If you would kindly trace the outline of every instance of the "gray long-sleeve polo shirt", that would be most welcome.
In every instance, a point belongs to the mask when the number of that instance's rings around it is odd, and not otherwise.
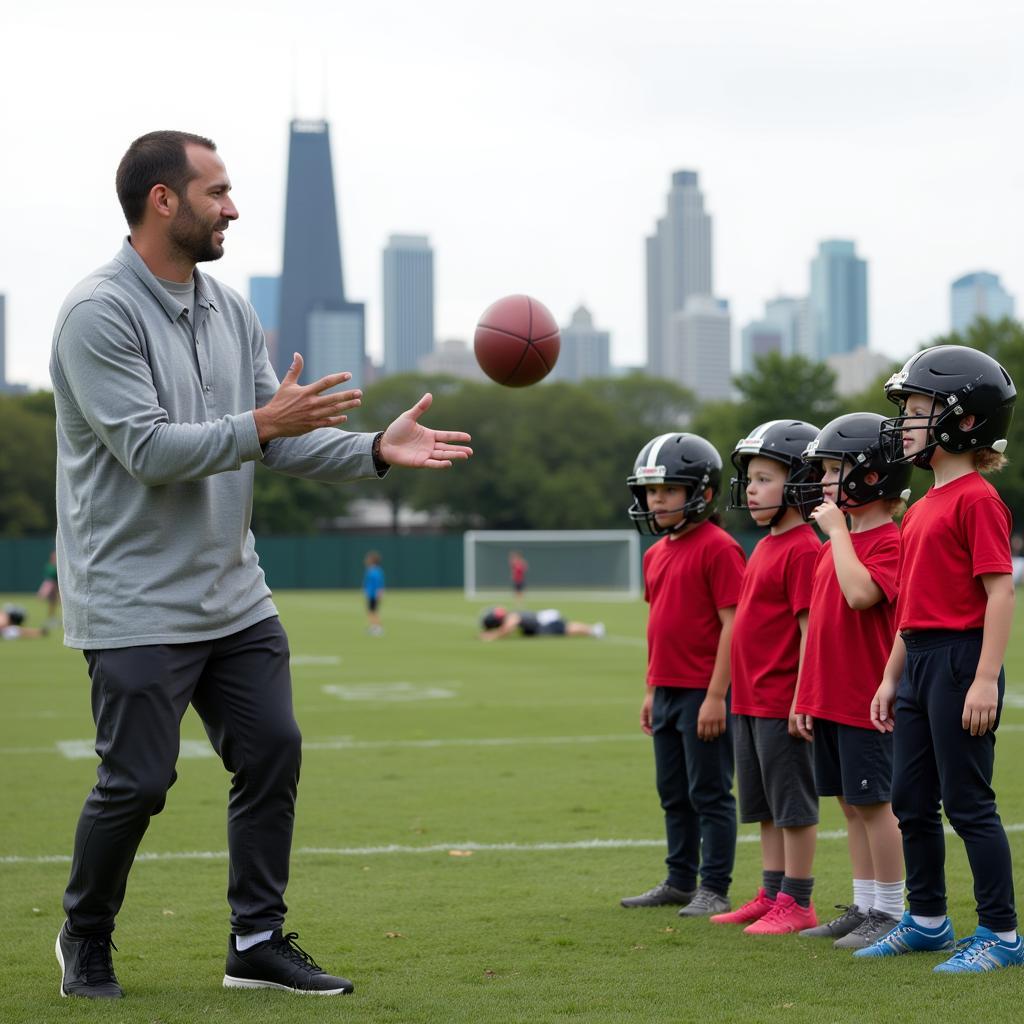
[[[261,449],[252,411],[269,401],[280,385],[269,363],[263,333],[252,307],[231,289],[196,270],[196,309],[190,313],[160,285],[127,239],[114,259],[78,284],[64,302],[55,327],[50,367],[57,412],[57,543],[66,645],[84,650],[206,640],[234,633],[276,613],[250,532],[255,460],[291,475],[334,481],[376,477],[371,452],[373,436],[323,428],[298,438],[279,438]]]

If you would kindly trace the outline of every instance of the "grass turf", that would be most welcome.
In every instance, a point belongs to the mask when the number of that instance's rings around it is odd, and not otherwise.
[[[166,810],[151,822],[117,927],[115,963],[128,998],[113,1004],[60,999],[53,950],[74,824],[94,774],[95,759],[63,755],[91,742],[88,683],[83,657],[55,638],[0,644],[0,767],[0,902],[7,933],[0,968],[0,1021],[7,1022],[111,1021],[154,1022],[335,1020],[355,1016],[362,1022],[646,1021],[920,1021],[964,1017],[1009,1021],[1024,973],[1009,971],[978,978],[932,976],[937,954],[879,963],[856,961],[824,942],[793,937],[757,939],[664,910],[622,911],[617,901],[662,879],[664,855],[651,752],[637,725],[644,667],[643,604],[559,602],[567,616],[608,623],[607,639],[512,639],[487,646],[475,641],[477,607],[453,592],[393,592],[385,595],[385,637],[367,637],[360,594],[302,591],[277,595],[293,650],[296,712],[305,737],[287,925],[325,967],[353,978],[358,991],[347,999],[300,1000],[284,993],[224,991],[220,986],[227,927],[224,815],[227,776],[211,755],[194,712],[184,722],[185,753]],[[1010,685],[999,738],[996,789],[1019,871],[1024,858],[1024,619],[1019,618],[1006,666]],[[815,899],[821,916],[849,898],[849,869],[835,802],[823,801]],[[951,913],[959,936],[975,927],[969,874],[960,841],[947,843]],[[760,878],[756,836],[742,828],[732,893],[738,902],[753,894]]]

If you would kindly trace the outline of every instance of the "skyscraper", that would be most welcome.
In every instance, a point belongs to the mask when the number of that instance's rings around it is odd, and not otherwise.
[[[383,297],[384,373],[415,372],[421,359],[434,349],[434,268],[433,253],[427,237],[418,235],[392,235],[383,252],[382,265]]]
[[[741,331],[741,367],[744,372],[754,371],[757,358],[773,353],[786,354],[785,349],[786,338],[782,327],[766,319],[749,322]]]
[[[712,270],[712,228],[710,215],[705,212],[703,196],[698,186],[698,173],[681,169],[673,173],[665,215],[658,220],[655,231],[646,242],[648,371],[654,376],[669,376],[667,357],[673,334],[673,315],[683,310],[690,296],[709,296],[713,293]]]
[[[692,391],[702,400],[731,398],[732,388],[731,359],[731,319],[728,303],[709,296],[696,295],[689,298],[684,309],[671,315],[672,334],[666,357],[666,376]]]
[[[592,378],[606,377],[610,375],[610,332],[595,327],[592,316],[588,309],[581,305],[573,313],[570,324],[561,328],[561,347],[559,356],[551,375],[551,380],[580,381]]]
[[[280,276],[264,276],[249,277],[249,298],[264,331],[271,365],[277,366],[277,345],[279,330],[280,290],[281,281]]]
[[[318,339],[324,339],[323,317],[311,322],[312,313],[329,312],[330,334],[339,344],[342,336],[347,346],[357,337],[360,352],[365,354],[364,305],[346,300],[333,177],[328,122],[320,120],[292,120],[290,133],[283,262],[280,291],[279,332],[275,367],[280,378],[286,373],[294,352],[300,352],[309,363],[311,330],[315,327]],[[330,370],[349,370],[362,373],[364,359],[361,355],[357,365],[331,365]],[[313,380],[311,367],[304,372],[303,381]],[[330,351],[321,346],[317,352]]]
[[[0,293],[0,390],[4,389],[6,385],[6,298],[4,294]]]
[[[779,296],[765,303],[764,320],[778,327],[783,335],[782,353],[786,356],[801,355],[812,360],[816,358],[809,322],[808,307],[808,299],[804,297]]]
[[[810,325],[813,342],[813,357],[822,362],[832,355],[849,352],[868,344],[867,282],[867,263],[856,255],[854,242],[846,240],[827,240],[819,243],[819,251],[811,264],[809,306]]]
[[[1013,317],[1015,312],[1015,300],[1002,285],[997,274],[981,271],[962,276],[953,282],[950,290],[951,328],[954,332],[964,333],[976,319],[983,318],[994,321],[1007,317]]]

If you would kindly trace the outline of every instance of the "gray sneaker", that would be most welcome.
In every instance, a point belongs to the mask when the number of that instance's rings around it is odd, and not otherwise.
[[[664,882],[637,896],[620,899],[620,905],[627,908],[642,907],[656,907],[670,905],[687,905],[694,897],[695,891],[683,891]]]
[[[803,937],[835,939],[841,938],[849,934],[862,924],[867,919],[867,914],[861,911],[857,905],[836,905],[836,909],[843,911],[843,913],[829,921],[814,927],[801,930],[799,934]]]
[[[872,945],[900,923],[899,919],[872,908],[862,923],[855,929],[833,943],[835,949],[862,949]]]
[[[729,912],[731,908],[731,904],[728,898],[707,888],[700,886],[690,902],[678,912],[678,916],[689,917],[706,917],[711,915]]]

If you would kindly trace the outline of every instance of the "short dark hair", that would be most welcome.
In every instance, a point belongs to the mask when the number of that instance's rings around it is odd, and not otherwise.
[[[210,139],[190,133],[165,130],[152,132],[137,138],[122,157],[116,173],[116,190],[119,201],[129,226],[133,227],[142,222],[149,193],[156,184],[163,184],[181,197],[195,174],[186,156],[186,144],[199,145],[216,152],[216,144]]]

